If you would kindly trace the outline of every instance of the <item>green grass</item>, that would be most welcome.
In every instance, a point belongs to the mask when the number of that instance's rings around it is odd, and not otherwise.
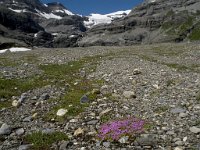
[[[169,107],[165,105],[166,106],[161,106],[156,108],[154,111],[154,112],[158,113],[162,113],[167,111],[169,108]]]
[[[0,104],[0,110],[4,108],[7,108],[11,106],[11,101],[5,100],[7,101],[1,101]]]
[[[18,96],[22,93],[35,88],[37,87],[41,87],[43,85],[43,81],[42,83],[39,78],[35,77],[36,78],[28,79],[0,79],[0,98],[3,98],[8,99],[12,97],[13,96]]]
[[[192,31],[188,37],[190,40],[195,41],[196,40],[200,40],[200,23],[197,25],[196,26]]]
[[[200,90],[196,95],[196,99],[200,104]]]
[[[26,135],[25,137],[25,141],[31,144],[33,144],[32,149],[35,150],[49,150],[52,144],[55,143],[56,143],[63,140],[68,140],[67,134],[66,136],[64,133],[58,132],[54,132],[49,134],[45,134],[41,132],[34,132],[34,133]]]

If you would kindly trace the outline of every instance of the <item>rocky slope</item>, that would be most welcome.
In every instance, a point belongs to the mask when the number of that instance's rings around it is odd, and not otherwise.
[[[200,56],[200,48],[198,44],[162,44],[153,45],[149,45],[126,47],[100,47],[57,49],[36,49],[31,51],[15,53],[5,53],[0,55],[0,150],[26,150],[31,149],[80,150],[112,149],[123,150],[148,150],[152,149],[157,150],[163,149],[170,150],[198,150],[200,147],[200,86],[200,62],[198,61]],[[142,118],[149,124],[145,127],[144,131],[127,136],[123,136],[118,140],[114,142],[107,140],[102,140],[98,138],[97,133],[100,126],[104,123],[110,121],[126,117],[131,116]]]
[[[0,42],[1,48],[9,47],[13,45],[30,46],[53,47],[63,47],[76,46],[76,41],[78,37],[80,37],[81,33],[86,30],[83,24],[84,18],[79,16],[75,15],[66,8],[60,3],[54,3],[44,4],[37,0],[1,0],[0,17],[1,21],[0,22],[0,27],[1,35],[0,33],[1,43]]]
[[[200,20],[200,0],[180,0],[176,1],[170,0],[155,0],[153,1],[146,1],[137,7],[132,10],[130,14],[126,17],[105,25],[96,26],[87,31],[85,35],[79,43],[80,46],[103,45],[128,45],[144,43],[170,42],[180,41],[195,40],[200,40],[199,32]]]

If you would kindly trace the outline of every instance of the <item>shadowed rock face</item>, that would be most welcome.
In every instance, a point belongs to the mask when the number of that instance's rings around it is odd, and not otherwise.
[[[170,0],[148,0],[143,3],[137,7],[133,9],[129,15],[124,18],[119,19],[114,21],[110,24],[94,26],[94,27],[87,31],[85,35],[79,43],[80,46],[105,45],[128,45],[144,43],[170,42],[182,41],[190,38],[192,33],[193,29],[197,29],[200,23],[199,19],[200,1],[198,0],[176,0],[178,1]]]
[[[86,29],[83,24],[83,18],[79,16],[74,15],[69,11],[60,3],[50,3],[46,5],[42,3],[38,0],[0,0],[1,5],[0,10],[0,38],[1,40],[0,45],[6,45],[6,47],[10,45],[26,45],[30,46],[51,47],[56,47],[77,46],[76,42],[77,38],[81,37],[82,34]],[[65,40],[69,38],[71,40]]]

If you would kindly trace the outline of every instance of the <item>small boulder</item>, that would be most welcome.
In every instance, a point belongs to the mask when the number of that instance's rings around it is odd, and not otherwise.
[[[189,130],[193,133],[197,134],[200,133],[200,128],[198,128],[194,126],[192,128],[191,126]]]
[[[78,128],[74,133],[74,137],[75,136],[83,135],[84,134],[84,130],[82,128]]]
[[[11,127],[5,123],[3,124],[2,125],[0,129],[0,135],[9,135],[11,132]]]
[[[89,101],[89,97],[88,99],[87,95],[83,95],[80,99],[80,103],[88,103]]]
[[[135,98],[136,98],[135,92],[131,91],[124,91],[123,94],[124,97],[128,99]]]
[[[56,114],[58,116],[63,116],[69,111],[66,109],[59,109]]]

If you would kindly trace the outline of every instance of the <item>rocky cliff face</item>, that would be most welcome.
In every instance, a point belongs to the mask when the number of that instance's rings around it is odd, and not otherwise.
[[[80,38],[82,34],[86,29],[83,24],[84,18],[79,16],[75,15],[64,7],[61,3],[54,3],[44,4],[37,0],[0,0],[1,7],[0,8],[0,48],[5,48],[11,45],[33,46],[50,47],[62,47],[77,46],[76,42],[78,38]]]
[[[114,21],[110,24],[95,26],[86,32],[85,36],[79,42],[80,46],[105,45],[128,45],[144,43],[167,42],[177,41],[192,40],[199,40],[200,38],[199,34],[200,32],[199,28],[200,24],[200,1],[198,0],[147,0],[137,7],[133,9],[129,15],[123,18]]]

